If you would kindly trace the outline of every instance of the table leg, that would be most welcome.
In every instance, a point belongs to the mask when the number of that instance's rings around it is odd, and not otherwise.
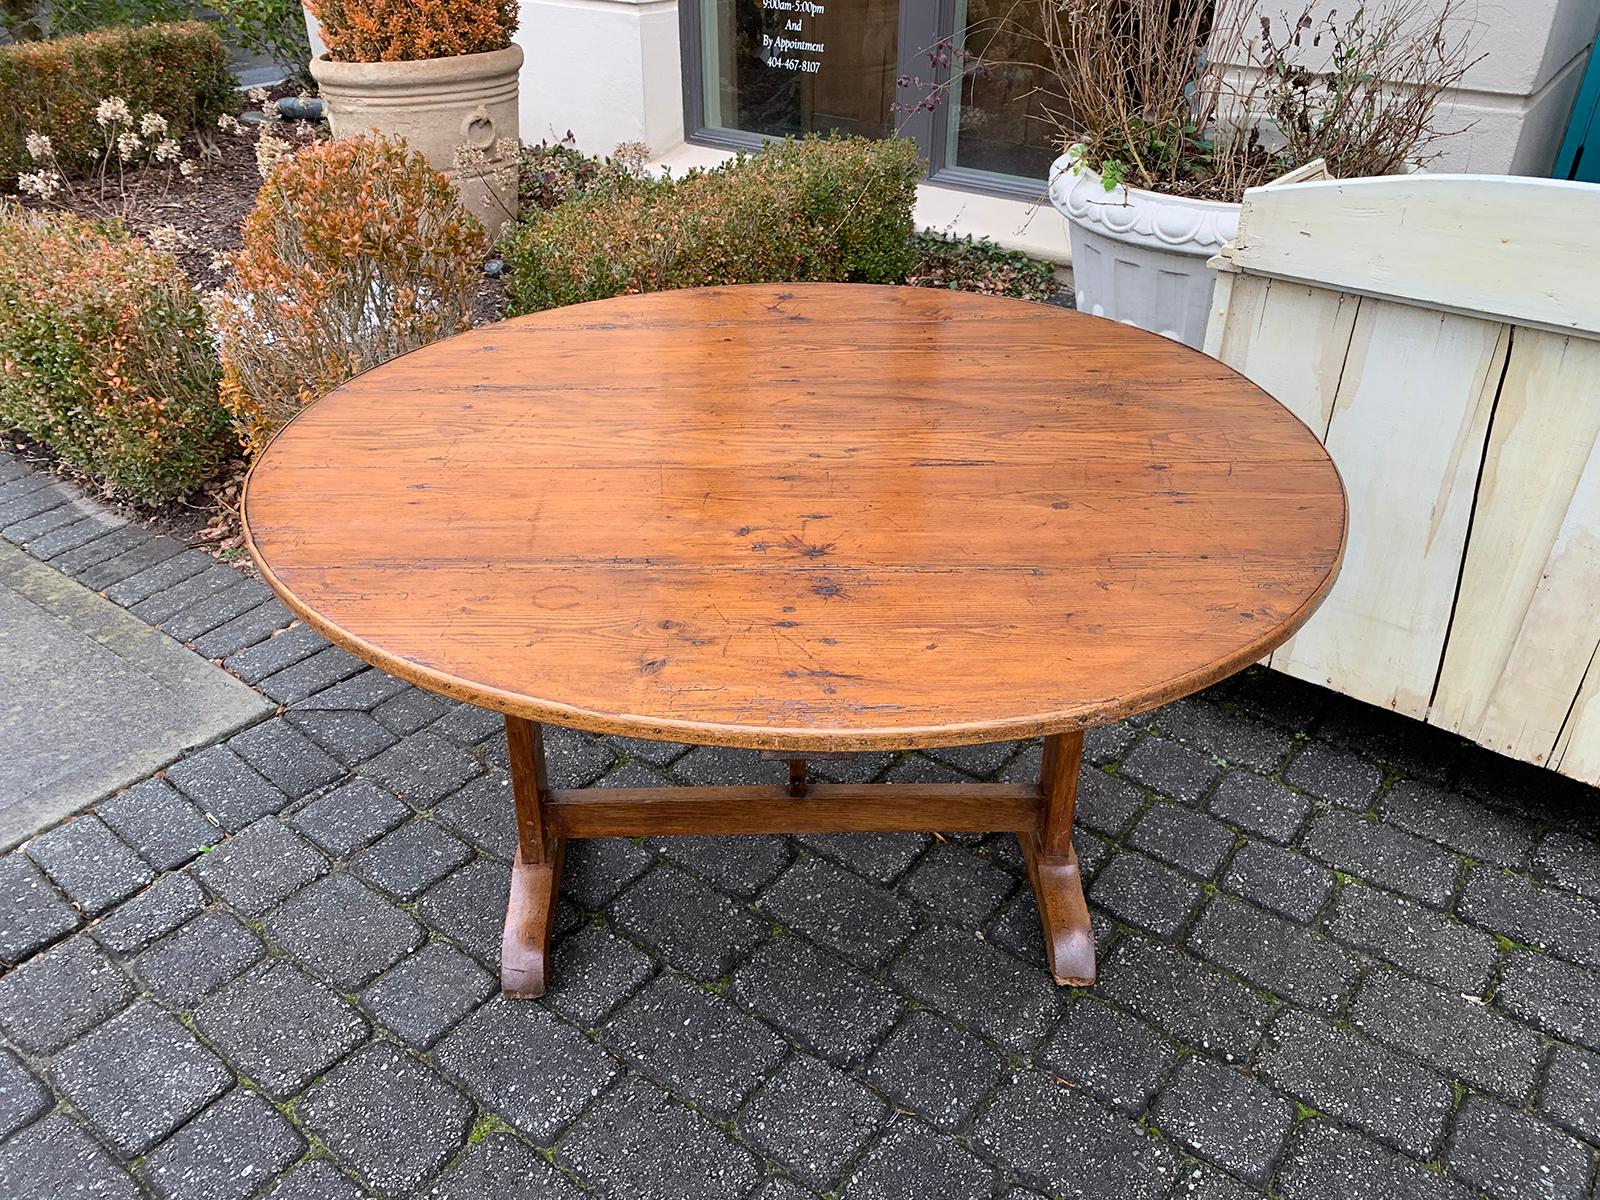
[[[501,980],[503,993],[514,998],[534,998],[545,994],[551,932],[554,922],[565,842],[551,833],[545,816],[549,792],[541,725],[508,714],[505,721],[518,826],[519,843],[512,876],[501,950]]]
[[[1096,974],[1094,938],[1083,891],[1077,859],[1071,840],[1078,777],[1082,757],[1083,733],[1073,732],[1046,737],[1041,781],[1044,809],[1041,831],[1018,834],[1041,918],[1048,965],[1055,980],[1062,985],[1091,986]]]

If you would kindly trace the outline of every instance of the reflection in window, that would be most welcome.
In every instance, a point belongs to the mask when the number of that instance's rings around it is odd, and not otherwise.
[[[981,68],[965,70],[951,94],[946,162],[950,165],[1008,176],[1043,179],[1059,150],[1054,144],[1054,129],[1048,115],[1053,102],[1048,92],[1047,55],[1039,38],[1041,19],[1037,4],[1010,0],[956,0],[957,47],[985,63]]]

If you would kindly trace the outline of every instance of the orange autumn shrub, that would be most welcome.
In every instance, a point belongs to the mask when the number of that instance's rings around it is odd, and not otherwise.
[[[235,446],[228,415],[218,402],[216,361],[200,298],[172,255],[157,250],[117,225],[100,225],[69,214],[31,211],[0,203],[0,427],[15,429],[50,448],[64,462],[115,492],[150,501],[170,498],[203,483]]]
[[[273,168],[243,226],[243,248],[232,257],[233,274],[213,305],[222,362],[222,398],[254,450],[300,409],[359,372],[468,327],[486,248],[486,232],[463,208],[451,182],[400,141],[366,136],[309,145]]]
[[[518,9],[516,0],[307,0],[306,7],[317,17],[329,60],[344,62],[383,62],[421,60],[485,52],[507,48],[517,25]]]

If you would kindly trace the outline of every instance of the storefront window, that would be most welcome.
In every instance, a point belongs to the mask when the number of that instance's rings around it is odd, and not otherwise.
[[[702,0],[705,126],[775,137],[833,132],[879,137],[892,133],[897,56],[898,0]]]
[[[1040,17],[1036,5],[1020,5],[1014,0],[956,0],[955,27],[961,31],[956,44],[983,65],[963,72],[951,90],[953,103],[946,127],[946,160],[949,165],[1004,176],[1043,179],[1056,155],[1049,116],[1050,94],[1045,52],[1039,36]]]

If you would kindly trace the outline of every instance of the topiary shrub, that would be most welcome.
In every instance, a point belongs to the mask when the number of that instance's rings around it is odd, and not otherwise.
[[[103,30],[77,36],[0,46],[0,186],[14,187],[19,174],[32,168],[25,142],[31,132],[49,137],[58,164],[68,173],[87,171],[99,160],[102,132],[94,114],[105,97],[120,97],[133,112],[159,112],[166,120],[170,136],[178,138],[198,130],[215,131],[218,118],[236,104],[228,52],[211,26],[195,21]]]
[[[401,142],[368,136],[310,145],[275,166],[242,228],[243,246],[232,258],[233,273],[213,307],[223,367],[222,396],[251,448],[256,448],[300,409],[359,372],[469,326],[486,246],[485,230],[463,208],[449,180]]]
[[[913,263],[912,212],[920,169],[915,144],[905,139],[829,138],[782,142],[709,171],[692,173],[678,181],[642,179],[535,214],[511,238],[507,253],[509,312],[519,314],[627,293],[719,284],[796,281],[902,282]]]
[[[236,447],[228,415],[218,401],[217,366],[200,299],[174,258],[129,235],[120,225],[98,225],[71,215],[35,212],[0,204],[0,425],[15,429],[49,447],[62,461],[117,491],[142,500],[162,500],[200,485]]]
[[[363,63],[419,60],[486,52],[507,48],[516,29],[519,9],[516,0],[308,0],[306,6],[317,18],[330,61]]]

